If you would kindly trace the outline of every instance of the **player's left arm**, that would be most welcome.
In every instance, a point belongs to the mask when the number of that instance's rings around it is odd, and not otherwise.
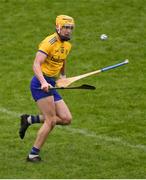
[[[60,78],[66,78],[66,58],[63,63],[63,65],[60,71]],[[68,55],[71,49],[71,44],[69,43],[67,43],[68,49],[67,47],[67,52],[66,57]]]
[[[62,67],[60,71],[60,78],[66,78],[66,60],[65,60]]]

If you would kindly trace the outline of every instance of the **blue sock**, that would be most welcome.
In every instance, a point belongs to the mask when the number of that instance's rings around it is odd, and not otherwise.
[[[38,155],[40,151],[38,148],[34,147],[32,147],[30,154],[34,155]]]
[[[31,115],[31,120],[32,124],[36,123],[40,123],[40,119],[38,114],[37,116]]]

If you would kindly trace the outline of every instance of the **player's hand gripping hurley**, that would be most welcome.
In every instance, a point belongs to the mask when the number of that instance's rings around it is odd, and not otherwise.
[[[120,66],[122,66],[130,62],[128,60],[127,58],[126,60],[120,63],[110,66],[108,66],[104,68],[94,71],[84,74],[81,75],[68,78],[60,79],[56,81],[57,88],[58,87],[64,87],[64,88],[68,86],[74,82],[81,79],[92,75],[97,74],[101,72],[102,72],[112,69],[116,68]]]

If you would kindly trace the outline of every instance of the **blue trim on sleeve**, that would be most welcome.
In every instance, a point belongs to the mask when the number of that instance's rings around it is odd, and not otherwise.
[[[47,57],[48,55],[48,54],[41,50],[37,50],[40,52],[46,55]]]

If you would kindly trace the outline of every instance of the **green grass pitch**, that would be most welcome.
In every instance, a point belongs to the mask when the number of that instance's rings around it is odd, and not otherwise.
[[[12,178],[16,179],[21,178],[38,178],[47,179],[60,178],[64,179],[79,178],[88,179],[112,178],[141,179],[146,177],[146,87],[146,0],[50,0],[0,0],[0,109],[0,178]],[[53,33],[55,29],[55,20],[56,16],[62,14],[66,14],[74,17],[76,25],[72,41],[73,47],[67,61],[67,76],[73,76],[92,71],[129,59],[129,64],[110,71],[86,78],[75,83],[77,86],[85,83],[93,85],[98,88],[94,91],[73,90],[59,91],[70,108],[73,116],[73,121],[71,125],[67,127],[56,127],[50,135],[41,152],[41,156],[44,162],[37,164],[26,163],[25,159],[32,146],[40,125],[37,124],[30,127],[24,140],[20,140],[18,136],[19,122],[19,115],[24,113],[37,114],[38,111],[29,91],[29,84],[33,74],[32,69],[32,65],[38,45],[43,38],[49,34]],[[108,35],[108,41],[101,41],[99,37],[103,33]]]

